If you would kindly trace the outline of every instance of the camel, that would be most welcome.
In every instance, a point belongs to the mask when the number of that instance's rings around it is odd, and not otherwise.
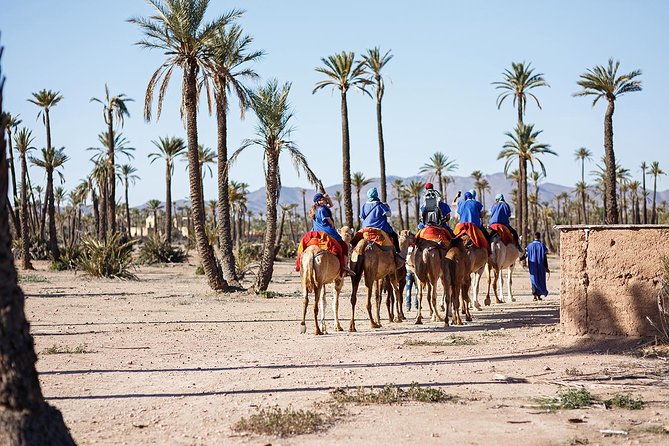
[[[344,281],[340,274],[340,266],[338,257],[334,254],[317,246],[309,246],[304,251],[300,260],[300,272],[304,299],[303,306],[303,313],[301,323],[301,333],[306,333],[305,319],[309,300],[309,293],[314,292],[314,309],[315,335],[326,334],[325,311],[326,304],[325,285],[334,282],[334,291],[333,310],[335,317],[335,327],[336,331],[342,331],[338,316],[339,298]],[[349,227],[345,226],[338,231],[345,242],[349,243],[352,237],[352,232]],[[318,316],[320,304],[323,306],[319,324]]]
[[[454,238],[451,242],[446,253],[444,267],[448,269],[450,277],[450,284],[449,293],[452,306],[452,325],[463,325],[460,312],[460,301],[462,298],[463,304],[463,309],[466,315],[467,320],[471,322],[471,316],[469,312],[468,303],[469,299],[467,295],[471,282],[469,272],[471,268],[470,264],[470,260],[461,238]],[[445,322],[445,326],[447,326],[449,305],[447,300],[443,304],[446,309]]]
[[[516,260],[521,256],[521,252],[515,244],[505,245],[499,235],[495,233],[492,238],[491,243],[491,254],[489,258],[487,267],[488,271],[488,287],[484,305],[490,305],[490,293],[491,279],[494,273],[493,286],[496,304],[504,303],[503,280],[500,276],[501,271],[507,269],[507,292],[512,302],[516,301],[512,293],[512,275]],[[500,301],[497,289],[499,279],[499,292],[502,298]]]
[[[415,324],[422,324],[422,301],[424,289],[427,289],[427,297],[431,312],[431,320],[435,322],[444,320],[439,315],[436,304],[437,284],[441,280],[445,273],[448,274],[448,269],[444,268],[443,264],[445,253],[438,243],[428,240],[422,240],[412,253],[412,259],[415,273],[418,284],[419,295],[417,313]],[[444,295],[448,294],[446,286],[444,289]]]
[[[367,290],[367,308],[371,328],[381,328],[380,319],[381,292],[384,279],[388,278],[392,287],[394,295],[398,297],[394,299],[396,322],[401,322],[403,313],[401,306],[401,300],[400,296],[398,270],[404,266],[404,262],[396,256],[392,246],[382,247],[377,244],[363,239],[358,244],[351,257],[352,264],[355,274],[352,279],[351,307],[352,307],[349,331],[356,332],[355,319],[355,307],[357,300],[357,292],[363,273]],[[375,290],[376,312],[376,320],[372,313],[372,303],[371,296]]]
[[[481,306],[478,302],[478,296],[480,281],[483,273],[488,261],[488,253],[486,249],[478,248],[472,244],[467,249],[467,253],[469,260],[469,277],[468,281],[471,285],[471,289],[474,296],[474,306],[477,310],[481,310]],[[465,312],[467,321],[471,321],[471,316],[468,309],[469,308],[470,298],[467,292],[462,295],[463,300],[462,304],[463,306],[462,311]],[[465,247],[469,244],[470,240],[469,236],[466,233],[460,236]],[[470,279],[473,275],[473,281]]]

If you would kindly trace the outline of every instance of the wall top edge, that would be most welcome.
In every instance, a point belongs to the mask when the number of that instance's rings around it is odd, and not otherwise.
[[[633,224],[635,225],[623,224],[618,224],[616,225],[560,225],[554,226],[554,229],[561,231],[586,230],[607,230],[611,229],[615,230],[626,229],[634,230],[645,229],[669,229],[669,225]]]

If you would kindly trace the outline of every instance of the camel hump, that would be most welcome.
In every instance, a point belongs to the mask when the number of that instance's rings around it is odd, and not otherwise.
[[[386,232],[382,230],[377,228],[366,227],[361,229],[363,239],[369,242],[372,242],[378,245],[383,246],[393,246],[393,242],[390,236]]]

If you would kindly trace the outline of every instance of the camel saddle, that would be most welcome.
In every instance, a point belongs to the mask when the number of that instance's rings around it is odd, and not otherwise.
[[[301,255],[306,248],[310,246],[317,246],[321,249],[329,252],[339,257],[343,256],[342,249],[340,243],[327,233],[320,231],[310,231],[305,234],[298,245],[297,252],[296,266],[295,271],[299,271],[300,267]]]
[[[467,235],[472,244],[477,248],[482,249],[486,249],[489,255],[491,252],[489,244],[483,233],[479,227],[472,223],[468,222],[461,222],[456,225],[454,232],[457,237],[462,237],[465,235]],[[469,243],[465,243],[466,248],[470,248]]]
[[[355,245],[355,251],[359,254],[361,254],[367,244],[375,244],[384,250],[394,249],[393,241],[385,231],[375,228],[367,227],[360,230],[355,236],[353,241],[360,240]]]
[[[515,240],[513,235],[507,226],[498,223],[494,223],[489,225],[490,230],[491,230],[498,234],[500,238],[504,245],[515,245]]]
[[[424,240],[434,242],[442,246],[447,246],[452,239],[451,233],[446,229],[442,227],[438,226],[428,225],[418,231],[415,241],[415,245],[418,246],[420,242]]]

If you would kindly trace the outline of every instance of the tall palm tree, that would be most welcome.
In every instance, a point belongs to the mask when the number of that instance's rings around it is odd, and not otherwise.
[[[218,243],[221,253],[224,277],[231,283],[239,285],[237,277],[232,244],[230,206],[228,194],[229,181],[227,161],[228,157],[227,136],[227,116],[229,97],[232,93],[237,97],[242,119],[247,105],[247,87],[242,83],[248,80],[255,80],[259,75],[251,68],[247,66],[251,63],[256,62],[263,56],[263,51],[253,51],[249,48],[253,41],[250,36],[243,34],[242,28],[236,24],[217,31],[211,43],[213,67],[212,75],[215,80],[215,96],[217,123],[218,189],[218,212],[219,216],[218,235]]]
[[[426,173],[428,178],[433,180],[436,178],[439,184],[439,191],[442,196],[444,191],[443,184],[443,176],[449,172],[453,172],[459,167],[455,160],[450,160],[449,157],[441,152],[435,152],[431,157],[428,163],[426,163],[419,169],[419,173],[425,175]]]
[[[627,185],[630,181],[631,177],[629,169],[618,166],[616,173],[620,195],[619,196],[619,202],[622,204],[619,208],[619,217],[621,222],[627,224],[627,200],[626,193],[628,189]]]
[[[392,186],[394,190],[395,195],[395,199],[398,205],[398,214],[400,226],[403,229],[408,229],[408,226],[405,225],[402,213],[402,202],[401,197],[404,186],[403,180],[401,178],[397,178],[392,182]]]
[[[483,201],[482,183],[483,177],[483,173],[479,170],[474,170],[470,176],[473,178],[474,182],[474,188],[476,189],[478,197]]]
[[[581,182],[585,183],[584,172],[584,164],[586,160],[592,160],[592,152],[588,149],[584,147],[580,147],[580,148],[575,150],[574,155],[576,161],[580,161],[581,165],[582,175]]]
[[[0,405],[3,409],[0,415],[0,443],[13,445],[46,444],[62,446],[75,444],[63,420],[61,413],[46,402],[42,393],[35,365],[37,358],[34,348],[34,344],[24,312],[25,297],[18,283],[18,279],[11,248],[12,242],[9,224],[8,167],[5,137],[5,116],[2,112],[4,78],[0,70],[0,278],[0,309],[0,384]],[[4,48],[0,47],[0,58]]]
[[[370,73],[370,77],[373,83],[375,94],[376,103],[377,131],[379,150],[381,201],[387,202],[385,153],[382,122],[382,101],[385,90],[385,83],[381,74],[382,70],[393,57],[389,50],[382,55],[378,46],[366,51],[362,58]]]
[[[4,112],[4,115],[0,119],[4,117],[5,125],[5,130],[7,134],[7,141],[9,148],[9,165],[12,181],[12,196],[14,203],[14,208],[18,210],[18,194],[16,177],[13,154],[12,139],[12,133],[22,122],[22,120],[18,119],[18,115],[14,116],[8,112]],[[17,232],[20,234],[20,227]]]
[[[32,145],[33,139],[31,131],[24,127],[17,132],[14,136],[16,149],[19,155],[21,164],[21,181],[20,186],[21,208],[20,215],[22,239],[22,252],[21,267],[26,270],[30,269],[34,269],[31,262],[30,251],[30,246],[31,238],[29,233],[28,220],[29,220],[28,207],[27,169],[28,169],[27,159],[29,152],[36,149]]]
[[[128,237],[132,236],[131,235],[131,224],[129,202],[129,193],[128,193],[130,183],[135,184],[140,178],[137,174],[136,176],[137,169],[129,164],[124,164],[119,166],[119,172],[122,178],[124,184],[125,194],[125,203],[126,225],[126,232]]]
[[[149,210],[153,214],[154,232],[155,237],[159,234],[158,229],[158,212],[163,206],[160,200],[154,199],[150,199],[147,203]]]
[[[111,96],[107,84],[105,84],[105,98],[102,100],[94,97],[90,99],[90,102],[97,102],[103,105],[103,116],[104,120],[107,125],[107,151],[108,187],[107,208],[108,226],[112,233],[116,232],[116,196],[115,192],[116,176],[116,171],[114,146],[114,118],[117,122],[122,127],[124,123],[124,118],[130,116],[127,107],[127,102],[134,101],[123,93]]]
[[[661,175],[665,175],[665,173],[660,167],[658,161],[653,161],[650,166],[650,173],[653,177],[653,199],[651,215],[651,224],[657,224],[658,220],[656,205],[657,181],[657,177]]]
[[[290,90],[290,83],[286,83],[280,86],[277,80],[273,79],[250,94],[249,102],[258,119],[255,138],[245,140],[240,147],[230,158],[229,163],[234,162],[241,152],[250,146],[256,146],[262,149],[265,161],[266,209],[266,227],[263,244],[263,250],[256,282],[254,287],[257,292],[266,290],[273,274],[274,252],[276,240],[277,209],[281,186],[281,177],[279,167],[279,159],[282,152],[288,152],[296,168],[305,172],[310,183],[317,187],[319,191],[324,191],[322,184],[311,170],[304,155],[300,152],[294,142],[288,139],[293,129],[290,123],[293,114],[288,101],[288,97]]]
[[[414,204],[415,224],[417,225],[420,220],[420,199],[423,188],[425,183],[421,181],[411,180],[407,186],[407,190],[410,198],[414,199]],[[407,224],[410,230],[411,226],[408,222],[408,213],[407,215]]]
[[[511,70],[506,69],[502,75],[504,81],[492,82],[496,89],[501,90],[497,98],[497,106],[499,110],[507,97],[512,97],[512,104],[517,107],[518,119],[518,125],[522,124],[527,105],[527,95],[536,102],[537,106],[541,109],[541,105],[537,97],[530,91],[536,88],[545,86],[549,87],[544,78],[542,73],[534,74],[534,70],[529,63],[525,64],[525,62],[517,63],[512,63]]]
[[[202,145],[198,145],[198,160],[200,175],[201,180],[203,180],[207,172],[210,178],[213,178],[213,170],[211,165],[217,163],[217,153],[213,149],[206,147]],[[201,184],[200,189],[201,195],[204,200],[204,195],[203,184]]]
[[[540,130],[535,131],[533,124],[519,124],[513,133],[508,132],[504,134],[510,138],[503,146],[503,150],[499,154],[497,159],[506,159],[504,172],[507,173],[514,160],[518,160],[519,172],[520,176],[519,181],[519,207],[522,211],[521,216],[521,235],[523,244],[527,244],[528,226],[528,204],[527,181],[528,179],[527,168],[528,161],[534,171],[534,164],[537,163],[541,169],[542,175],[546,174],[544,163],[537,156],[547,154],[557,155],[548,144],[537,142],[537,137],[543,132]]]
[[[327,79],[317,82],[312,94],[323,88],[330,87],[340,90],[341,96],[342,144],[342,159],[343,193],[346,221],[346,226],[353,227],[353,217],[351,193],[350,148],[347,96],[348,90],[352,88],[357,89],[371,96],[367,89],[370,84],[364,61],[355,62],[355,53],[345,51],[321,59],[324,66],[314,68],[318,72],[324,75]]]
[[[639,198],[638,193],[640,186],[640,182],[635,180],[628,183],[628,188],[630,192],[632,204],[632,224],[640,224],[640,219]]]
[[[343,195],[338,189],[333,195],[333,199],[338,203],[339,217],[339,225],[342,226],[344,225],[343,214],[343,209],[342,205]]]
[[[361,189],[365,186],[371,183],[371,179],[367,179],[362,172],[353,172],[352,179],[352,184],[356,192],[357,202],[357,226],[359,230],[361,225],[360,214],[361,202],[360,195]]]
[[[588,217],[586,205],[587,183],[583,181],[576,182],[576,184],[574,192],[580,197],[581,201],[582,222],[585,224],[589,224],[588,221]]]
[[[608,101],[604,122],[604,139],[607,192],[606,190],[607,212],[606,219],[608,224],[618,224],[618,206],[616,196],[616,164],[613,143],[613,117],[616,99],[626,93],[641,91],[641,81],[634,79],[641,75],[641,70],[635,70],[626,74],[618,75],[620,62],[609,59],[607,67],[597,66],[580,75],[580,80],[576,83],[583,89],[573,96],[594,96],[593,108],[602,97]]]
[[[64,147],[57,150],[53,148],[41,148],[42,158],[30,157],[31,164],[44,169],[47,178],[45,203],[47,208],[49,221],[49,242],[53,262],[60,260],[60,253],[58,245],[55,215],[54,190],[54,182],[53,177],[54,173],[58,174],[62,183],[64,180],[63,173],[59,170],[69,158],[64,152]]]
[[[642,172],[642,187],[643,209],[643,225],[648,223],[647,207],[647,203],[648,193],[646,187],[646,173],[649,168],[648,164],[644,161],[640,165]]]
[[[157,141],[152,141],[159,151],[148,154],[151,164],[158,159],[165,159],[165,181],[166,187],[165,210],[166,216],[165,229],[166,239],[167,243],[171,244],[172,238],[172,206],[171,183],[174,170],[174,160],[186,152],[186,145],[182,138],[175,137],[162,137]]]
[[[217,291],[230,290],[216,261],[213,249],[209,243],[206,232],[204,206],[201,190],[202,183],[198,159],[197,113],[198,93],[202,90],[209,92],[209,85],[207,76],[201,77],[202,83],[198,86],[198,75],[202,75],[211,65],[211,52],[208,45],[217,33],[241,13],[233,10],[205,24],[204,17],[210,0],[149,0],[150,5],[155,9],[156,14],[147,18],[138,17],[128,20],[141,28],[146,38],[138,43],[141,47],[163,50],[167,56],[167,60],[154,72],[147,87],[144,112],[146,121],[150,120],[154,89],[158,86],[157,118],[159,118],[166,88],[175,67],[181,68],[183,72],[181,111],[186,123],[189,170],[189,182],[195,240],[202,264],[210,286]]]

